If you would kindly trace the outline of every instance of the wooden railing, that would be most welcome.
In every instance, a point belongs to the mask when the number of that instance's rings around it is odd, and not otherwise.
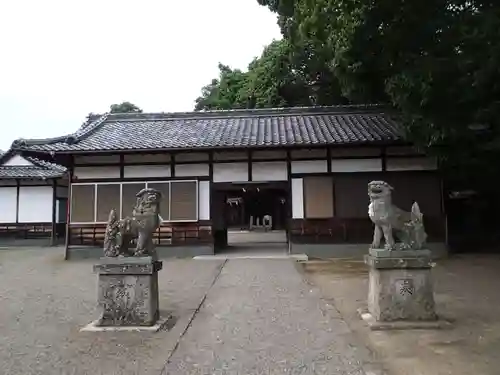
[[[185,245],[207,243],[213,242],[210,225],[198,223],[171,223],[164,224],[158,228],[153,235],[153,241],[156,246],[181,245]],[[69,231],[70,235],[69,242],[70,245],[92,246],[103,246],[105,234],[106,224],[72,224]]]
[[[327,219],[292,219],[290,223],[290,238],[292,242],[303,243],[371,243],[373,235],[373,224],[369,218],[331,218]],[[428,236],[428,242],[440,242],[445,240],[445,221],[444,217],[424,217],[424,223]]]
[[[42,223],[0,223],[0,238],[19,239],[29,239],[52,238],[52,223],[48,222]],[[58,223],[56,226],[56,238],[63,238],[65,234],[65,223]]]

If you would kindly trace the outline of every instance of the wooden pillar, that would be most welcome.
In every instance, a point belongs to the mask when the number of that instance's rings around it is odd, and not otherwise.
[[[52,212],[51,233],[51,246],[55,246],[57,241],[57,226],[56,219],[57,211],[56,213],[57,203],[57,186],[56,179],[52,179],[52,186],[53,190],[52,195]]]
[[[286,212],[285,217],[285,228],[288,246],[288,253],[291,253],[291,240],[292,218],[292,181],[291,154],[290,150],[286,150],[286,155],[287,180],[287,189],[285,205],[286,205],[285,212]]]
[[[382,172],[384,172],[384,174],[387,170],[387,151],[385,146],[384,146],[381,151],[382,165]]]
[[[70,221],[71,213],[72,191],[73,168],[74,163],[73,157],[71,157],[71,164],[69,168],[67,173],[68,177],[67,210],[67,214],[65,228],[65,241],[64,260],[68,259],[69,252],[70,238]]]
[[[15,182],[16,180],[16,224],[20,223],[19,222],[19,203],[20,197],[20,180],[16,179]]]

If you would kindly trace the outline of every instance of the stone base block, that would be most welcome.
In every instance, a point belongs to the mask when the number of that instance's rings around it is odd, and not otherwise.
[[[155,260],[151,257],[118,257],[116,258],[101,258],[101,263],[94,266],[94,272],[98,273],[98,303],[101,309],[101,316],[95,324],[101,327],[135,327],[139,326],[152,327],[156,325],[159,318],[158,272],[162,267],[162,262]]]
[[[444,320],[422,321],[378,321],[365,309],[359,309],[358,312],[361,318],[366,322],[370,329],[374,331],[389,330],[406,330],[429,329],[448,329],[452,328],[452,323],[448,321]]]
[[[430,262],[430,258],[375,258],[369,255],[365,260],[369,267],[369,279],[368,310],[372,317],[378,322],[407,321],[437,321],[435,306]]]
[[[96,320],[90,323],[84,327],[80,329],[80,332],[120,332],[124,331],[129,332],[157,332],[161,330],[167,329],[167,328],[172,317],[171,315],[159,318],[154,325],[150,326],[103,326],[99,325],[100,320]]]

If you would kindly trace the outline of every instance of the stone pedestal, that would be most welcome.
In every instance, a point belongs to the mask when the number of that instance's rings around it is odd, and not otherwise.
[[[101,263],[94,266],[94,272],[98,273],[98,303],[101,309],[101,318],[94,324],[99,327],[135,327],[139,326],[150,327],[156,325],[160,317],[159,312],[158,271],[162,269],[162,262],[150,257],[117,257],[115,258],[101,258]]]
[[[365,262],[369,267],[368,311],[361,314],[363,319],[369,324],[372,329],[423,328],[438,328],[440,324],[435,309],[433,286],[431,271],[432,267],[431,254],[429,250],[411,250],[391,251],[370,249],[369,254],[365,256]]]

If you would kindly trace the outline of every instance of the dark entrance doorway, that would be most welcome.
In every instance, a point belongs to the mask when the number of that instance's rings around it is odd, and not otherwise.
[[[214,184],[214,189],[212,194],[214,235],[214,245],[216,253],[250,251],[268,251],[287,253],[287,227],[289,207],[288,183],[284,182],[274,182],[272,183],[247,183],[243,184],[229,183]]]

